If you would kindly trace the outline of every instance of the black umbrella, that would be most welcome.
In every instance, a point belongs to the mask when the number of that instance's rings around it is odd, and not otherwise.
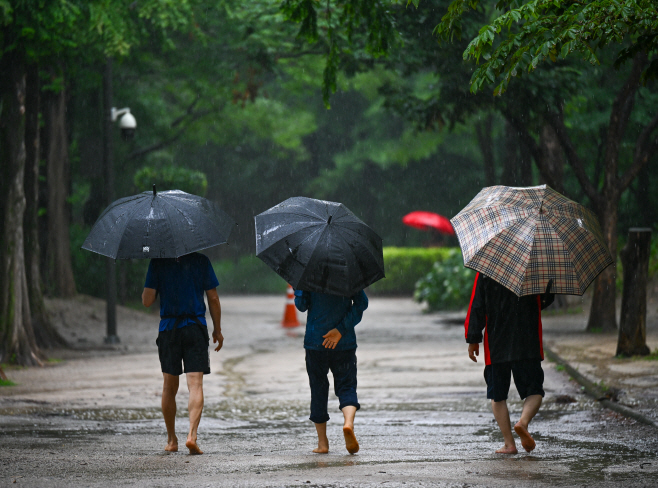
[[[257,256],[296,289],[346,296],[351,296],[385,276],[381,238],[342,204],[302,197],[293,197],[260,214],[255,217]]]
[[[81,248],[116,259],[163,258],[173,258],[226,243],[235,223],[217,204],[207,199],[178,190],[165,191],[157,193],[154,185],[153,190],[117,200],[110,205],[97,220]]]

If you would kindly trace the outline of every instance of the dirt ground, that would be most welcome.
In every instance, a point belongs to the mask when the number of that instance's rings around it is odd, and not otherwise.
[[[160,411],[161,377],[155,344],[158,316],[120,307],[118,313],[119,346],[105,346],[104,301],[82,296],[70,301],[49,301],[58,328],[76,349],[49,352],[53,360],[41,368],[7,370],[16,386],[0,388],[0,486],[61,487],[168,486],[451,486],[629,486],[658,486],[658,430],[603,409],[552,363],[544,362],[546,398],[531,430],[539,445],[533,453],[502,457],[493,452],[503,442],[486,401],[482,365],[468,361],[463,334],[463,313],[426,314],[409,299],[374,298],[358,327],[359,398],[363,408],[357,414],[356,431],[362,450],[351,456],[344,449],[337,400],[330,394],[329,455],[311,454],[316,441],[313,425],[308,419],[309,391],[304,365],[303,326],[286,330],[279,326],[286,300],[281,296],[222,297],[225,348],[219,353],[211,353],[211,374],[204,379],[205,407],[198,437],[204,456],[164,453],[165,433]],[[579,370],[596,382],[603,373],[611,387],[619,388],[620,399],[655,419],[658,394],[658,361],[614,360],[615,336],[583,333],[586,313],[544,316],[545,343],[575,363]],[[179,394],[178,435],[185,435],[187,391],[182,380]],[[658,349],[658,306],[650,311],[649,346]],[[513,422],[523,405],[512,387],[509,401]]]

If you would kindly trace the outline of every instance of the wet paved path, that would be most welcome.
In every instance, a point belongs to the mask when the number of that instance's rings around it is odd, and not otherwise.
[[[307,418],[309,397],[302,344],[303,327],[286,332],[277,325],[283,311],[283,299],[276,297],[229,297],[222,300],[226,349],[212,355],[212,374],[205,379],[206,406],[200,428],[199,443],[206,455],[164,454],[165,435],[159,408],[160,377],[154,338],[155,318],[133,328],[123,353],[98,351],[47,368],[12,372],[18,386],[0,390],[0,486],[259,486],[621,486],[658,486],[658,431],[603,410],[551,363],[544,362],[546,396],[544,406],[531,426],[538,447],[531,455],[501,456],[492,452],[503,443],[487,402],[481,364],[468,361],[459,314],[423,315],[415,304],[405,299],[374,299],[357,331],[359,398],[363,409],[357,413],[356,431],[362,450],[352,457],[344,449],[337,399],[330,393],[329,455],[314,455],[315,429]],[[521,404],[513,387],[509,400],[513,421],[518,418]],[[179,401],[180,414],[185,415],[186,393],[182,380]],[[577,402],[564,404],[555,402],[561,394],[576,398]],[[181,417],[178,430],[181,439],[187,424]]]

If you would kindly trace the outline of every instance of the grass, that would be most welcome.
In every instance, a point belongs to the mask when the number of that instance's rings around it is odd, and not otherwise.
[[[635,360],[654,361],[658,360],[658,349],[655,349],[653,352],[648,355],[642,356],[633,356],[632,359]]]
[[[560,364],[557,364],[556,367],[556,371],[562,372],[560,371],[565,371],[565,369],[564,365]]]
[[[10,380],[8,380],[0,379],[0,387],[7,386],[14,386],[17,384]]]

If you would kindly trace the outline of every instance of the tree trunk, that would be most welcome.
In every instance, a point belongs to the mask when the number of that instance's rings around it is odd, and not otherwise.
[[[651,173],[649,170],[649,165],[645,164],[638,176],[638,186],[636,194],[638,208],[643,221],[643,225],[650,226],[657,222],[658,218],[656,210],[651,202]]]
[[[42,348],[51,348],[57,346],[67,346],[66,342],[53,326],[45,306],[41,285],[39,233],[38,228],[40,136],[39,123],[40,101],[40,90],[38,64],[30,64],[26,71],[26,118],[25,133],[26,157],[24,183],[26,202],[26,207],[23,223],[25,242],[25,262],[32,324],[37,345]]]
[[[2,55],[0,62],[0,108],[0,166],[2,173],[0,179],[0,295],[0,361],[29,365],[41,364],[39,349],[36,344],[31,322],[24,252],[23,218],[25,210],[24,178],[25,166],[25,76],[23,59],[16,53]]]
[[[651,228],[630,228],[627,245],[621,251],[620,256],[622,261],[624,285],[622,298],[620,327],[616,354],[624,356],[643,355],[650,355],[650,350],[646,343],[646,320],[647,302],[646,297],[650,251]]]
[[[550,179],[553,185],[553,189],[560,193],[564,194],[564,159],[563,152],[553,128],[547,123],[542,129],[540,136],[540,145],[545,171],[550,174]]]
[[[517,186],[528,187],[532,185],[532,156],[530,150],[524,142],[517,135],[517,139],[519,142],[519,157],[517,165],[518,179]]]
[[[48,191],[46,268],[45,273],[48,293],[53,296],[64,297],[70,297],[76,295],[76,289],[72,268],[69,229],[70,225],[70,214],[67,201],[70,193],[70,178],[68,148],[68,137],[66,125],[66,90],[62,88],[60,92],[49,97],[44,111],[46,126],[46,158]]]
[[[519,137],[514,127],[510,122],[506,120],[504,125],[505,129],[505,141],[504,152],[503,169],[501,177],[501,184],[509,186],[518,186],[518,155]]]
[[[597,331],[612,332],[617,330],[616,315],[616,263],[604,269],[595,281],[593,295],[587,327],[587,331],[592,332]],[[611,195],[602,200],[602,208],[598,212],[604,238],[613,260],[617,258],[617,225],[619,196]]]
[[[495,167],[494,152],[492,136],[492,125],[493,119],[492,114],[488,114],[484,120],[477,123],[476,126],[476,132],[478,143],[483,157],[485,181],[485,186],[491,186],[495,185]]]

